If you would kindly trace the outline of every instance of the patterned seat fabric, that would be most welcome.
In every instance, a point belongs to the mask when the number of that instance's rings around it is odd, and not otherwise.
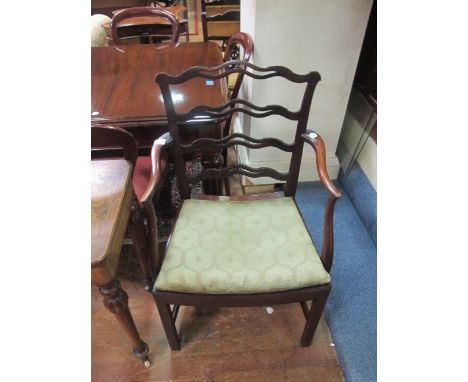
[[[155,284],[155,289],[162,290],[194,293],[217,294],[257,293],[286,290],[329,283],[331,278],[324,268],[295,204],[292,198],[276,198],[267,200],[245,201],[217,201],[190,199],[183,203],[160,273]]]

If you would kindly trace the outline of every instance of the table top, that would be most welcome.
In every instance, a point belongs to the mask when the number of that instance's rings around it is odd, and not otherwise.
[[[99,160],[91,161],[91,256],[92,278],[93,283],[97,285],[103,285],[111,281],[115,274],[117,267],[122,243],[128,222],[133,196],[133,191],[131,178],[132,166],[128,161],[121,159]]]
[[[91,70],[92,74],[91,115],[92,123],[110,123],[123,126],[166,125],[167,121],[163,99],[155,78],[158,73],[164,72],[172,75],[176,75],[193,66],[206,66],[210,67],[220,65],[223,61],[221,51],[215,42],[192,42],[173,44],[166,43],[158,44],[141,44],[120,46],[96,47],[91,49]],[[213,85],[208,85],[204,79],[194,79],[184,84],[173,87],[175,107],[181,112],[185,112],[198,105],[220,106],[228,99],[228,90],[225,81],[215,80]]]

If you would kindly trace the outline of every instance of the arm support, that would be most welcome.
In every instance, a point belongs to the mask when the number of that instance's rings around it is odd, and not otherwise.
[[[153,143],[151,154],[151,166],[152,170],[151,177],[145,192],[140,200],[140,204],[145,215],[149,222],[148,226],[149,228],[149,240],[148,244],[150,248],[150,252],[149,265],[151,269],[152,277],[152,282],[154,282],[161,266],[161,257],[159,257],[157,225],[157,219],[153,203],[153,198],[154,194],[159,194],[160,189],[164,178],[168,157],[167,151],[165,149],[170,143],[172,139],[169,133],[165,133]]]
[[[328,174],[326,164],[326,152],[324,143],[321,137],[317,133],[312,131],[308,131],[308,132],[302,135],[303,140],[308,143],[312,146],[316,154],[316,163],[319,176],[321,182],[327,190],[331,196],[332,196],[336,199],[341,197],[341,194],[337,188],[335,187]]]
[[[159,191],[161,185],[161,181],[165,172],[167,163],[167,153],[166,149],[172,141],[172,139],[169,133],[165,133],[154,142],[151,152],[152,172],[147,188],[140,201],[141,204],[151,203],[155,191]]]
[[[323,231],[323,240],[321,258],[323,264],[326,270],[329,272],[331,268],[333,259],[334,237],[333,239],[333,220],[334,208],[336,200],[342,196],[329,177],[326,166],[326,152],[324,143],[321,137],[317,133],[310,131],[302,135],[302,139],[313,147],[316,154],[316,163],[320,181],[327,190],[329,194],[329,198],[326,206],[325,213]]]

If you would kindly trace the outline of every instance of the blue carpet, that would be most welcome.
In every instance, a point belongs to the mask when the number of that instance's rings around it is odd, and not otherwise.
[[[348,176],[344,176],[343,172],[340,171],[339,178],[340,183],[344,187],[364,225],[375,245],[377,242],[377,193],[372,187],[364,173],[356,161]]]
[[[376,381],[376,247],[360,217],[356,211],[350,198],[337,180],[335,183],[342,192],[342,198],[337,201],[334,216],[335,252],[331,273],[333,286],[325,308],[327,320],[343,373],[347,382],[371,382]],[[322,245],[323,217],[324,209],[328,196],[325,190],[319,182],[305,182],[299,184],[296,196],[297,203],[319,252]]]

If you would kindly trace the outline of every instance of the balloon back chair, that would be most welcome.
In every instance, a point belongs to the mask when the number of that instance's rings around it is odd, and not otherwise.
[[[135,39],[145,39],[163,37],[170,40],[171,43],[177,43],[179,39],[180,28],[179,23],[175,15],[163,8],[159,8],[147,6],[148,7],[135,7],[123,9],[116,12],[113,16],[110,25],[110,34],[114,45],[119,45]],[[124,29],[119,27],[125,26]]]
[[[240,30],[240,0],[201,0],[201,18],[204,41],[216,40],[222,42],[222,49],[224,49],[229,38],[231,36]]]
[[[177,76],[158,74],[156,80],[161,89],[168,118],[170,137],[158,153],[170,150],[175,166],[180,194],[183,202],[172,233],[165,250],[153,290],[153,295],[171,350],[180,350],[181,343],[175,324],[180,306],[240,307],[300,303],[305,317],[305,325],[301,339],[301,346],[310,346],[331,287],[330,272],[333,256],[333,213],[336,200],[341,196],[327,174],[324,142],[316,132],[306,130],[313,93],[321,76],[315,71],[301,76],[282,66],[261,68],[246,62],[233,61],[213,68],[194,67]],[[185,113],[179,112],[171,97],[171,90],[177,91],[177,86],[187,81],[200,81],[200,89],[205,82],[224,81],[232,72],[251,77],[257,81],[266,81],[271,77],[280,77],[305,87],[298,111],[291,111],[280,105],[257,106],[243,99],[231,99],[224,105],[197,106]],[[290,120],[295,127],[293,143],[287,143],[276,138],[255,138],[239,133],[232,133],[220,139],[201,138],[187,144],[182,143],[179,131],[180,126],[209,119],[221,122],[230,117],[235,112],[254,119],[272,116]],[[325,210],[322,255],[317,252],[294,199],[304,143],[310,144],[315,151],[318,174],[329,195]],[[187,175],[184,166],[184,154],[206,150],[223,150],[233,145],[244,146],[252,150],[273,147],[291,154],[289,170],[283,173],[268,167],[255,168],[242,164],[234,164],[221,168],[204,169],[196,175]],[[283,191],[268,194],[235,196],[196,195],[191,198],[189,186],[204,179],[222,178],[232,174],[241,174],[250,177],[269,177],[285,182]]]

